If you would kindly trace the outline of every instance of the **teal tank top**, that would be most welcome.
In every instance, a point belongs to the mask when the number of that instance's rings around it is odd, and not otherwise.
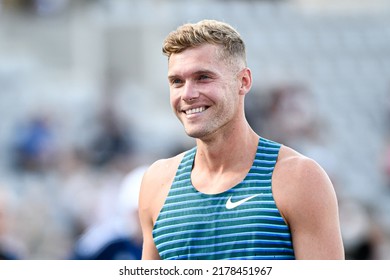
[[[153,238],[161,258],[174,260],[189,259],[195,260],[250,259],[295,259],[294,254],[291,235],[289,228],[282,217],[275,203],[272,192],[271,179],[281,144],[260,137],[256,156],[252,166],[243,181],[227,191],[217,194],[205,194],[196,190],[191,182],[191,173],[196,152],[196,147],[186,152],[179,166],[170,190],[153,229]]]

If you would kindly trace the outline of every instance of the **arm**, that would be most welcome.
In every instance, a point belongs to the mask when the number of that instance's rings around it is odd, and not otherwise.
[[[323,169],[314,161],[299,155],[289,156],[281,160],[277,172],[275,196],[278,200],[278,204],[281,211],[291,230],[295,255],[297,259],[344,259],[344,252],[339,221],[338,206],[336,195],[332,183]]]
[[[167,196],[174,177],[178,166],[182,157],[182,155],[175,156],[177,157],[157,161],[149,167],[149,168],[145,173],[141,185],[139,200],[139,215],[143,237],[142,259],[147,260],[160,259],[160,257],[154,242],[152,234],[153,228],[159,214]]]
[[[154,163],[146,172],[142,180],[139,198],[139,215],[143,238],[142,259],[147,260],[160,259],[159,255],[154,243],[152,233],[154,223],[153,220],[153,209],[152,205],[153,195],[153,174],[157,171]]]

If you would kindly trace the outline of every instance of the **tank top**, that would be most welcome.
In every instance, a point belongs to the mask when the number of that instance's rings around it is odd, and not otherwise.
[[[251,167],[245,178],[241,182],[225,192],[216,194],[207,194],[197,191],[191,182],[191,173],[196,153],[196,147],[186,152],[179,166],[165,202],[160,212],[153,229],[153,238],[157,249],[162,259],[178,260],[183,259],[202,260],[255,259],[295,259],[290,230],[278,209],[273,197],[271,180],[281,144],[260,137],[255,158]]]

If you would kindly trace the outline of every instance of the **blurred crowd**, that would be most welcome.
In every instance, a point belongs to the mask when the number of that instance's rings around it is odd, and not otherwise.
[[[177,25],[189,20],[211,17],[226,19],[236,26],[248,40],[248,61],[253,72],[255,85],[246,99],[247,117],[254,129],[262,136],[290,146],[319,162],[329,174],[339,198],[340,218],[347,259],[390,259],[390,50],[390,30],[385,28],[375,31],[377,26],[387,26],[390,4],[378,9],[379,15],[362,16],[386,1],[374,0],[364,6],[359,14],[342,17],[343,13],[358,9],[347,9],[347,1],[336,1],[343,10],[327,7],[328,0],[316,6],[305,0],[277,1],[208,1],[207,9],[202,8],[202,1],[149,0],[145,1],[75,0],[0,0],[0,109],[3,113],[0,124],[0,259],[140,259],[142,242],[137,211],[140,182],[146,167],[158,158],[170,156],[191,147],[193,143],[187,138],[170,111],[165,77],[166,61],[160,52],[161,37]],[[46,39],[48,47],[42,50],[40,42]]]
[[[318,111],[319,107],[310,90],[307,86],[300,84],[282,85],[269,89],[254,98],[250,96],[247,101],[248,119],[255,129],[263,136],[280,142],[295,148],[304,154],[316,160],[325,169],[334,185],[338,197],[341,225],[345,249],[346,259],[354,260],[390,259],[390,239],[387,218],[383,219],[382,215],[388,215],[377,211],[374,204],[369,203],[345,191],[341,182],[342,170],[339,165],[337,155],[331,153],[327,147],[326,134],[330,133],[329,124],[326,120]],[[390,144],[380,165],[387,177],[388,183],[390,182]],[[382,203],[388,203],[390,191],[390,183],[388,190],[384,190]],[[387,127],[390,122],[386,121]],[[390,106],[388,112],[390,117]]]
[[[15,133],[9,148],[8,159],[9,166],[4,167],[8,170],[8,181],[2,180],[0,199],[0,246],[2,258],[34,259],[38,258],[71,259],[139,259],[141,242],[137,214],[137,202],[139,185],[145,168],[140,161],[135,160],[132,150],[131,135],[114,116],[115,114],[105,110],[100,117],[96,118],[96,132],[85,147],[75,147],[69,150],[61,149],[59,138],[52,120],[48,116],[40,114],[33,115],[15,128]]]

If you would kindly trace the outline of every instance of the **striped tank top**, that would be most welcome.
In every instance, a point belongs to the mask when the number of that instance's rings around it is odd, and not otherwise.
[[[196,147],[186,152],[179,166],[170,190],[153,229],[153,236],[155,244],[162,259],[200,259],[204,260],[225,259],[295,259],[290,230],[281,215],[276,205],[272,194],[271,179],[281,144],[260,137],[255,159],[252,166],[243,181],[227,191],[217,194],[205,194],[196,190],[191,182],[191,173],[196,152]]]

